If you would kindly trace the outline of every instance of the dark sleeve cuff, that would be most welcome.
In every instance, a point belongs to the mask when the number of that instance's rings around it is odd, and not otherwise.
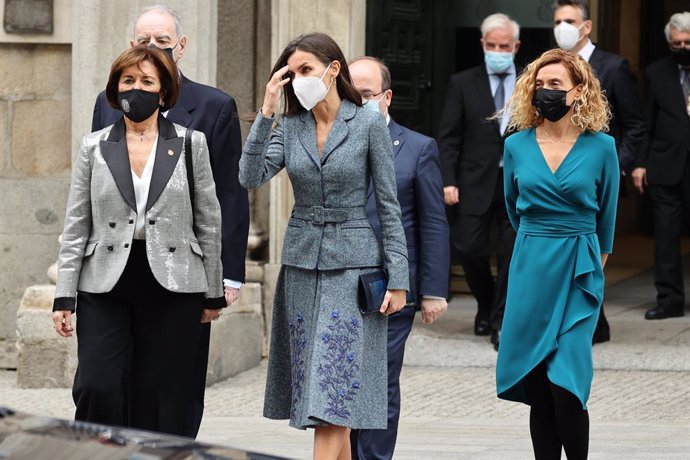
[[[54,299],[54,303],[53,306],[52,311],[60,311],[64,310],[75,311],[76,299],[71,297],[59,297]]]
[[[209,309],[221,309],[226,307],[227,305],[225,297],[223,296],[224,297],[210,298],[206,298],[204,302],[204,308]]]

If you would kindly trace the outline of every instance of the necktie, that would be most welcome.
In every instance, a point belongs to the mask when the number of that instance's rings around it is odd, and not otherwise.
[[[505,91],[504,82],[507,75],[505,72],[500,74],[495,74],[499,79],[499,83],[496,89],[494,96],[494,101],[496,110],[498,111],[503,109],[505,104]]]

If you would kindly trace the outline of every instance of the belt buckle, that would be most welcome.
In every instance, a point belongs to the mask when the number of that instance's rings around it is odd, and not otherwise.
[[[312,210],[310,214],[310,216],[312,220],[315,224],[323,225],[325,216],[324,207],[320,206],[312,206]]]

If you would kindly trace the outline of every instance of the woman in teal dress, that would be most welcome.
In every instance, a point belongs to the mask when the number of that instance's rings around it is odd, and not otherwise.
[[[599,84],[587,62],[575,54],[558,49],[548,51],[528,66],[518,80],[510,105],[510,128],[518,132],[506,139],[504,157],[504,180],[507,211],[517,235],[509,273],[507,301],[497,363],[497,391],[499,398],[530,404],[530,430],[536,459],[560,459],[562,447],[569,459],[587,458],[589,427],[587,405],[593,373],[591,343],[603,299],[604,283],[603,265],[612,251],[619,181],[618,161],[613,138],[601,132],[607,130],[610,113]]]

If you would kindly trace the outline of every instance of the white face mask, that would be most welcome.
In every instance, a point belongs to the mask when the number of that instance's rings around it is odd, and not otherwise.
[[[580,39],[580,29],[584,26],[584,22],[579,28],[567,22],[562,22],[554,28],[554,34],[556,42],[561,49],[568,51],[574,49]]]
[[[331,66],[332,62],[328,66],[321,77],[312,76],[296,78],[293,80],[292,84],[294,92],[301,105],[307,110],[311,110],[315,106],[324,99],[333,82],[327,87],[322,81]]]

